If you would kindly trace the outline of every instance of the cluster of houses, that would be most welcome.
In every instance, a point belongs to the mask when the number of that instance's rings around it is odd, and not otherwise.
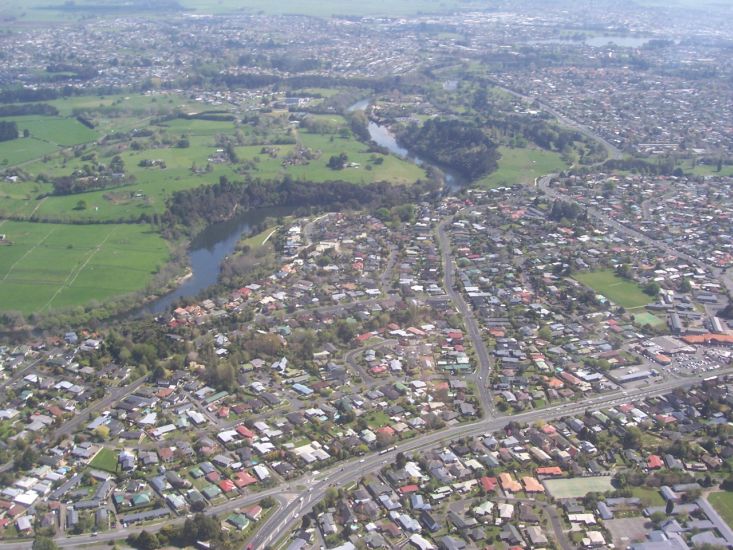
[[[309,542],[346,550],[365,544],[369,548],[386,548],[405,543],[418,549],[511,548],[548,548],[555,544],[576,548],[631,548],[637,550],[698,548],[706,544],[725,547],[733,543],[733,533],[708,502],[703,490],[725,478],[723,462],[733,456],[733,447],[727,435],[718,436],[713,446],[696,447],[696,442],[704,440],[710,426],[727,424],[726,414],[712,412],[709,403],[731,401],[731,385],[717,380],[702,388],[626,404],[571,417],[525,426],[509,424],[504,431],[460,439],[446,446],[401,457],[375,474],[367,476],[345,494],[326,499],[318,509],[315,529],[296,531],[290,545],[293,549]],[[635,430],[663,444],[629,443],[627,434]]]

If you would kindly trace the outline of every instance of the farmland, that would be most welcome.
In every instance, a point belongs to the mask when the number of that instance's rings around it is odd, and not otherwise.
[[[310,115],[301,128],[291,122],[286,111],[265,112],[241,122],[235,108],[222,117],[194,118],[187,115],[208,110],[203,104],[174,93],[73,97],[47,102],[59,111],[59,116],[34,115],[7,117],[30,135],[0,144],[0,162],[12,177],[0,179],[0,217],[9,218],[0,229],[10,243],[0,247],[0,308],[30,313],[74,306],[142,290],[150,283],[153,273],[165,263],[170,251],[161,237],[146,222],[165,212],[166,202],[175,192],[216,183],[223,177],[236,181],[247,177],[265,179],[289,176],[297,180],[319,181],[340,180],[357,184],[385,181],[408,184],[426,176],[424,170],[405,160],[375,151],[355,138],[342,115]],[[56,191],[54,182],[60,178],[94,177],[115,161],[125,171],[119,183],[63,194]],[[340,170],[327,167],[330,156],[346,155],[348,161]],[[75,117],[80,112],[95,122],[93,130],[81,124]]]
[[[611,270],[602,270],[591,272],[579,273],[574,276],[576,280],[589,287],[609,300],[618,305],[628,309],[640,308],[646,305],[652,301],[651,297],[643,292],[639,286],[633,282],[629,281],[618,276]]]
[[[24,313],[41,312],[49,309],[83,304],[93,299],[99,300],[143,289],[151,280],[155,271],[168,259],[169,252],[164,240],[144,225],[114,224],[87,226],[4,221],[0,227],[7,244],[0,246],[0,302],[4,310],[16,310]]]

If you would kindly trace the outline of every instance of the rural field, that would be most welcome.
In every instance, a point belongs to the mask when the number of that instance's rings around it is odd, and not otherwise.
[[[340,0],[287,0],[280,2],[272,2],[265,0],[250,0],[244,4],[239,0],[180,0],[183,11],[210,14],[264,13],[273,15],[286,14],[305,14],[318,17],[329,17],[333,15],[367,16],[371,15],[402,16],[424,13],[443,13],[480,7],[480,2],[459,2],[455,0],[400,0],[396,1],[382,0],[350,4],[346,6]],[[0,15],[17,17],[22,21],[51,21],[76,20],[91,13],[102,14],[106,12],[98,9],[66,11],[51,8],[64,5],[64,1],[29,0],[19,3],[13,0],[0,0]],[[115,0],[76,0],[75,4],[79,7],[113,4]],[[113,11],[113,13],[135,14],[135,8]]]
[[[533,183],[537,177],[566,169],[567,165],[558,153],[529,148],[517,148],[499,147],[501,157],[498,162],[498,170],[482,179],[477,184],[483,187],[490,188]]]
[[[637,284],[617,276],[612,270],[601,270],[599,271],[578,273],[573,277],[580,282],[589,287],[599,294],[604,296],[615,304],[623,307],[627,309],[634,309],[643,307],[650,303],[652,299],[649,295],[645,294]]]
[[[150,219],[165,212],[167,200],[177,191],[213,184],[223,177],[236,181],[248,177],[266,179],[285,177],[313,181],[341,180],[357,184],[379,181],[408,184],[426,176],[423,169],[398,157],[372,152],[351,133],[348,121],[341,115],[309,115],[310,123],[296,129],[283,110],[260,114],[255,122],[241,123],[237,120],[212,120],[180,117],[177,113],[199,113],[213,108],[175,93],[69,97],[47,102],[60,111],[58,116],[33,115],[8,117],[31,136],[0,143],[0,164],[20,175],[18,180],[0,178],[0,217],[38,221],[5,221],[0,228],[10,244],[0,246],[0,309],[28,313],[79,305],[144,289],[154,273],[168,259],[169,251],[165,241],[145,223],[134,225],[118,223]],[[56,195],[53,181],[58,177],[93,173],[110,164],[115,156],[121,159],[126,180],[106,188]],[[348,165],[339,170],[327,167],[330,156],[347,155]],[[96,125],[94,131],[81,124],[75,117],[80,111]],[[233,143],[234,158],[224,153],[225,143]],[[101,225],[67,225],[81,222]],[[120,136],[108,139],[110,132]],[[328,90],[316,90],[324,96]]]
[[[5,235],[5,244],[0,246],[0,302],[3,310],[16,310],[24,313],[41,312],[49,309],[83,304],[94,299],[99,300],[140,290],[149,283],[154,273],[169,257],[168,247],[163,239],[144,225],[120,224],[92,225],[68,225],[6,221],[0,223],[0,234]]]

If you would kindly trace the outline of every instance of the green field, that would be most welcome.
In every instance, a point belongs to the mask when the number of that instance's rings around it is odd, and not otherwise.
[[[613,490],[612,478],[608,476],[599,476],[595,477],[588,477],[565,479],[551,479],[543,481],[549,494],[554,498],[558,499],[581,498],[590,492],[604,492]]]
[[[558,153],[535,149],[526,148],[520,149],[504,147],[499,147],[501,157],[498,162],[498,169],[493,173],[478,181],[478,185],[488,188],[514,185],[519,183],[524,184],[533,183],[536,178],[550,173],[555,173],[568,168],[566,164]]]
[[[115,224],[101,225],[67,225],[5,221],[0,224],[0,231],[10,244],[0,246],[0,309],[20,311],[24,313],[41,312],[48,309],[84,304],[92,300],[100,300],[144,289],[157,269],[168,259],[169,253],[164,240],[144,225]]]
[[[41,141],[63,146],[69,146],[92,141],[98,138],[97,132],[88,128],[73,118],[68,118],[45,116],[21,116],[19,117],[6,117],[0,118],[3,121],[13,121],[17,123],[18,129],[21,133],[25,130],[29,131],[31,137]]]
[[[635,322],[641,325],[644,325],[648,324],[652,326],[661,326],[666,324],[666,321],[648,312],[641,313],[634,313]]]
[[[727,491],[711,493],[707,498],[708,501],[729,526],[733,528],[733,492]]]
[[[0,142],[0,164],[7,166],[17,165],[43,156],[54,152],[58,148],[54,144],[31,137],[29,138],[20,138],[8,141]]]
[[[652,299],[649,295],[645,294],[637,284],[617,276],[612,270],[601,270],[599,271],[578,273],[573,277],[578,281],[604,296],[615,304],[628,309],[640,308],[650,303]]]
[[[118,456],[116,452],[105,447],[101,449],[89,464],[90,467],[112,473],[116,473],[118,469]]]
[[[271,14],[302,14],[319,17],[328,17],[332,15],[341,15],[364,16],[370,15],[403,16],[422,13],[443,13],[484,7],[479,1],[462,3],[455,0],[401,0],[397,1],[377,0],[366,2],[345,4],[338,0],[287,0],[280,2],[270,2],[266,0],[248,0],[245,4],[240,0],[180,0],[180,4],[185,11],[210,14],[262,13]],[[82,10],[64,11],[56,9],[40,9],[47,6],[63,6],[65,0],[25,0],[21,3],[14,0],[0,0],[0,15],[17,17],[22,21],[42,21],[77,20],[90,14],[111,16],[147,13],[153,16],[158,16],[177,12],[165,11],[142,12],[134,9],[120,9],[116,11],[90,10]],[[76,6],[113,4],[112,0],[76,0]]]

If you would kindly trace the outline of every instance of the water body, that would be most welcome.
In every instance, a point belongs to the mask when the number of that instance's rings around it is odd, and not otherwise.
[[[390,151],[394,155],[409,161],[424,168],[432,167],[437,169],[443,174],[444,180],[444,190],[447,195],[458,191],[467,185],[466,179],[456,172],[447,167],[428,162],[399,144],[390,129],[386,126],[370,121],[368,125],[368,129],[371,140]],[[347,109],[348,112],[359,111],[365,111],[371,101],[368,98],[354,104]]]
[[[191,276],[173,291],[143,306],[136,314],[159,314],[170,309],[175,302],[182,298],[195,296],[203,290],[217,282],[222,261],[233,252],[240,239],[250,236],[265,219],[289,215],[295,210],[291,207],[268,207],[244,212],[229,220],[208,226],[191,241],[188,254],[188,263],[191,269]]]
[[[222,261],[233,252],[238,241],[252,234],[256,228],[268,218],[290,215],[295,209],[291,207],[271,207],[244,212],[229,220],[211,225],[198,234],[191,242],[188,254],[188,264],[191,269],[191,275],[173,291],[158,298],[134,312],[133,316],[148,314],[157,315],[169,310],[177,300],[195,296],[218,281]],[[420,166],[437,168],[444,176],[446,193],[452,193],[464,187],[467,183],[463,177],[447,168],[428,163],[397,143],[396,138],[387,127],[370,121],[369,132],[372,140],[395,155],[410,161]],[[347,111],[366,110],[371,100],[366,99],[351,106]]]

